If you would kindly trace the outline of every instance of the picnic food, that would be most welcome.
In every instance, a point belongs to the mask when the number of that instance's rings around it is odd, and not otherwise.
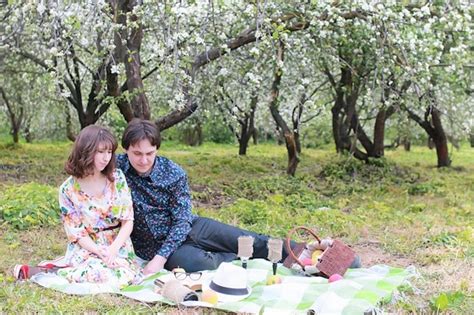
[[[316,249],[312,254],[311,258],[312,264],[316,264],[318,262],[318,258],[323,254],[323,250]]]
[[[216,292],[210,289],[207,289],[202,292],[201,299],[203,301],[214,305],[215,304],[218,302],[218,296]]]
[[[344,278],[340,275],[338,274],[334,274],[330,276],[328,280],[329,284],[330,283],[343,279]]]
[[[267,279],[266,284],[269,285],[279,284],[282,283],[282,278],[277,275],[271,275],[267,277]]]

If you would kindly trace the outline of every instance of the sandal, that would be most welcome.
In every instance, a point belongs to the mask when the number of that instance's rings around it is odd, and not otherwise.
[[[24,265],[16,264],[13,270],[13,276],[18,280],[24,280],[29,279],[29,267],[28,265]]]

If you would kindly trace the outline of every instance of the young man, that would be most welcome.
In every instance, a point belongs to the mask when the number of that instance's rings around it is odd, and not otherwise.
[[[134,227],[131,237],[136,254],[140,257],[149,261],[144,270],[145,275],[157,272],[164,268],[171,270],[177,267],[183,268],[188,272],[216,269],[221,262],[227,262],[237,259],[238,241],[239,236],[254,236],[253,253],[253,258],[267,258],[268,254],[267,242],[269,237],[232,226],[193,214],[187,176],[183,169],[169,159],[157,156],[156,152],[160,146],[161,140],[159,131],[154,123],[146,120],[134,119],[129,124],[125,130],[122,139],[122,145],[127,153],[118,156],[117,165],[124,173],[132,195],[134,211]],[[288,255],[284,245],[282,255],[283,261]],[[354,262],[352,267],[361,266],[358,258]],[[298,245],[292,241],[292,248]]]
[[[237,259],[238,245],[237,237],[245,235],[254,237],[254,258],[267,258],[268,253],[267,242],[269,237],[252,232],[243,230],[208,218],[200,217],[192,213],[191,199],[186,174],[182,168],[170,160],[156,155],[161,143],[159,131],[154,123],[146,120],[134,119],[129,124],[123,134],[122,145],[126,153],[117,157],[117,165],[124,173],[131,190],[135,216],[134,229],[131,236],[136,253],[139,257],[149,261],[144,270],[145,274],[155,273],[164,268],[170,270],[177,267],[183,268],[189,272],[216,269],[221,262],[226,262]],[[283,260],[288,254],[283,248]]]

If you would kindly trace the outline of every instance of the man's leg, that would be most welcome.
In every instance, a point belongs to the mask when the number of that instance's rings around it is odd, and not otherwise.
[[[235,260],[237,257],[235,253],[223,252],[210,252],[198,247],[194,242],[188,239],[185,243],[176,250],[168,259],[164,267],[168,270],[179,267],[183,268],[188,272],[192,272],[204,270],[213,270],[217,268],[221,262],[229,262]]]
[[[269,236],[264,235],[241,229],[209,218],[199,217],[193,222],[191,233],[187,236],[202,249],[212,252],[220,252],[237,254],[238,250],[238,236],[252,236],[254,239],[253,250],[253,258],[262,258],[266,259],[268,255],[268,249],[267,245]],[[288,254],[284,245],[283,247],[282,258],[284,260]],[[296,244],[292,242],[292,247]]]

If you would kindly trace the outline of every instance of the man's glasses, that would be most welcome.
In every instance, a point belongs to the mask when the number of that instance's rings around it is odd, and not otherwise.
[[[174,275],[176,279],[181,280],[187,279],[185,278],[188,277],[192,280],[198,280],[201,278],[202,274],[202,272],[190,272],[192,273],[186,272],[181,272],[177,271],[179,272],[173,272]]]

